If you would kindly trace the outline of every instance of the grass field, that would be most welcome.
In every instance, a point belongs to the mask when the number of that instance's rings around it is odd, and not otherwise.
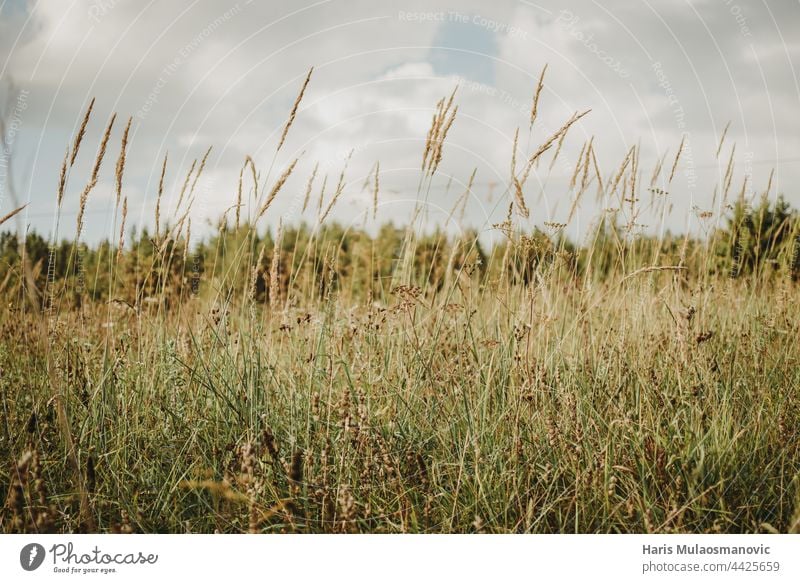
[[[154,210],[156,231],[128,237],[124,180],[127,129],[123,130],[116,164],[118,240],[89,247],[71,232],[63,243],[29,234],[24,246],[11,234],[0,240],[0,394],[2,398],[0,531],[13,532],[792,532],[800,531],[799,448],[800,388],[798,215],[781,202],[751,205],[731,187],[732,161],[719,192],[719,226],[706,239],[633,233],[640,204],[665,205],[682,150],[645,180],[634,147],[620,166],[603,176],[589,141],[576,163],[571,206],[593,191],[617,210],[598,221],[587,244],[571,244],[561,223],[524,233],[516,219],[538,212],[526,199],[529,174],[546,171],[578,113],[559,130],[511,165],[503,242],[487,248],[470,230],[458,238],[387,226],[377,235],[329,224],[327,217],[345,188],[347,175],[333,176],[317,202],[321,176],[309,177],[303,208],[319,205],[314,226],[262,229],[295,164],[264,174],[249,157],[244,163],[235,209],[221,220],[215,236],[192,243],[189,210],[205,158],[192,165],[179,198],[176,224],[161,221],[162,188]],[[419,196],[434,178],[457,113],[452,96],[438,103],[423,156]],[[83,210],[112,147],[113,119],[100,141],[96,163],[83,191],[75,232],[82,232]],[[88,112],[65,160],[54,202],[59,208],[87,127]],[[302,98],[302,90],[281,137],[289,132]],[[369,182],[378,205],[380,169]]]

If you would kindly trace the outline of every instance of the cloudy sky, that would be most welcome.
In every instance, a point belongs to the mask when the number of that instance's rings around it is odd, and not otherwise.
[[[800,84],[795,67],[800,61],[800,5],[797,1],[681,0],[534,2],[525,0],[461,1],[242,0],[228,3],[206,0],[164,2],[133,0],[0,0],[0,79],[7,134],[0,164],[0,216],[12,209],[15,200],[29,204],[19,223],[46,234],[54,229],[56,188],[61,162],[91,98],[97,98],[85,141],[69,177],[59,236],[73,237],[78,200],[88,179],[105,123],[114,111],[119,115],[99,181],[88,202],[84,239],[111,237],[114,211],[114,165],[125,120],[133,118],[124,191],[129,201],[129,221],[151,226],[161,163],[169,152],[163,219],[170,218],[190,164],[213,145],[203,176],[198,180],[192,214],[194,226],[219,216],[235,202],[239,171],[246,156],[254,159],[262,186],[271,184],[293,159],[300,156],[295,172],[260,225],[315,220],[321,178],[328,173],[328,197],[351,150],[344,193],[330,217],[348,225],[373,225],[370,188],[363,184],[380,159],[380,206],[376,222],[407,220],[417,198],[422,150],[435,103],[457,86],[458,116],[449,134],[439,172],[425,189],[429,222],[445,221],[473,169],[478,168],[474,188],[466,208],[465,222],[487,231],[506,215],[514,131],[521,128],[517,157],[522,160],[576,111],[593,110],[571,130],[553,169],[547,157],[525,186],[531,219],[517,218],[521,226],[566,221],[571,205],[569,180],[584,142],[594,135],[594,149],[602,173],[609,176],[634,144],[640,148],[641,183],[648,185],[655,162],[664,155],[669,167],[683,136],[686,144],[668,196],[667,228],[704,228],[698,215],[720,202],[712,196],[736,144],[732,191],[738,192],[747,176],[747,197],[761,196],[773,167],[775,175],[769,197],[780,193],[800,207]],[[582,201],[571,227],[577,233],[614,200],[596,200],[593,189]],[[280,134],[309,67],[315,70],[285,145],[275,154]],[[537,122],[529,132],[530,103],[543,65],[548,64]],[[299,212],[306,182],[316,162],[321,166],[308,211]],[[731,125],[719,156],[715,154],[726,123]],[[642,206],[651,199],[642,188]]]

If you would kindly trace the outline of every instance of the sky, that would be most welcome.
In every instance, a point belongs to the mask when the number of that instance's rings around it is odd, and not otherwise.
[[[735,146],[731,199],[743,189],[749,201],[765,193],[771,171],[770,199],[780,194],[800,208],[800,102],[800,3],[796,1],[692,0],[595,1],[424,1],[348,0],[284,1],[0,0],[0,98],[6,133],[0,159],[0,216],[25,203],[16,228],[52,235],[56,222],[56,192],[61,164],[91,98],[96,100],[84,142],[69,175],[57,236],[73,238],[80,195],[88,181],[103,130],[112,112],[118,115],[97,184],[87,203],[83,240],[115,239],[114,169],[126,120],[132,118],[123,192],[128,198],[128,224],[152,229],[157,188],[164,155],[168,154],[162,220],[175,220],[178,197],[191,163],[213,148],[195,188],[192,210],[193,232],[202,234],[235,204],[240,171],[247,155],[254,161],[262,194],[298,156],[297,167],[258,226],[315,222],[322,177],[328,175],[325,207],[346,163],[344,190],[329,218],[350,227],[407,222],[421,199],[428,227],[439,223],[454,231],[469,225],[486,234],[505,218],[512,195],[508,190],[515,130],[520,129],[516,158],[523,160],[577,111],[592,110],[571,129],[551,170],[548,152],[525,186],[530,216],[513,219],[521,229],[569,221],[569,232],[579,238],[598,216],[621,206],[611,197],[596,196],[593,186],[575,206],[569,182],[583,146],[591,137],[601,175],[610,177],[633,145],[639,150],[640,207],[647,209],[652,197],[646,190],[659,158],[670,168],[682,138],[685,144],[671,184],[663,171],[655,184],[666,191],[663,210],[643,210],[637,229],[703,232],[722,219],[721,196],[714,196]],[[422,152],[435,104],[456,89],[457,117],[447,137],[439,170],[420,190]],[[313,74],[284,145],[276,152],[280,136],[306,74],[313,65]],[[474,168],[477,174],[460,223],[451,212]],[[532,98],[542,67],[547,66],[536,123],[530,128]],[[307,181],[316,163],[320,165],[308,210],[300,212]],[[371,175],[380,160],[379,209],[373,219]],[[718,155],[720,137],[731,123]],[[245,199],[253,184],[244,180]],[[252,217],[252,202],[241,212]]]

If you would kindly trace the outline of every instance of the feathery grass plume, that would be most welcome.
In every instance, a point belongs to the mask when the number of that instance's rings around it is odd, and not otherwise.
[[[764,196],[768,195],[771,189],[772,184],[775,170],[773,167],[770,172],[766,188],[764,192]]]
[[[592,148],[591,153],[592,160],[595,172],[595,175],[598,181],[598,196],[602,194],[604,190],[603,182],[596,157],[594,148]]]
[[[317,203],[317,217],[321,216],[324,198],[328,177],[327,173],[323,178],[323,181],[321,187],[320,192]]]
[[[558,138],[563,134],[567,132],[572,125],[589,113],[592,109],[588,109],[579,114],[576,111],[571,118],[559,129],[546,140],[530,157],[526,164],[525,169],[519,183],[524,185],[528,178],[531,170],[533,166],[542,154],[547,151]]]
[[[433,163],[430,172],[431,175],[435,174],[442,159],[443,155],[443,147],[448,133],[456,117],[458,106],[455,106],[442,129],[440,137],[435,145],[435,156],[433,156]]]
[[[725,204],[732,181],[734,165],[734,157],[736,149],[736,144],[734,143],[731,151],[725,175],[723,179],[723,204]]]
[[[665,152],[663,156],[658,160],[654,168],[653,174],[652,174],[649,186],[654,187],[663,167],[663,164],[666,158],[667,152]]]
[[[626,170],[629,163],[633,154],[633,147],[627,153],[620,165],[611,184],[608,191],[612,193],[616,192],[619,183]]]
[[[129,117],[129,119],[123,133],[121,144],[120,153],[117,162],[115,174],[116,184],[116,207],[118,207],[120,203],[122,189],[123,175],[125,166],[128,137],[132,121],[132,117]]]
[[[634,204],[636,200],[636,182],[639,169],[639,157],[640,147],[634,146],[633,154],[631,164],[630,182],[631,188],[631,207],[633,208]]]
[[[319,219],[318,224],[322,224],[335,205],[343,191],[346,185],[345,180],[345,176],[352,156],[355,150],[351,150],[345,160],[337,185],[336,189],[329,203],[324,212]]]
[[[512,178],[516,175],[516,168],[517,152],[519,132],[519,128],[516,128],[513,142],[512,151],[511,163],[510,168]]]
[[[67,167],[69,156],[69,148],[67,148],[64,159],[62,164],[60,173],[59,177],[57,195],[57,206],[60,210],[62,204],[63,198],[65,191],[66,181]]]
[[[164,189],[164,183],[168,157],[168,152],[166,152],[163,161],[159,181],[159,183],[155,208],[155,238],[158,242],[160,235],[160,206]],[[194,166],[194,161],[182,188],[185,189]],[[182,190],[181,196],[183,196],[183,192]]]
[[[189,182],[194,172],[198,160],[194,159],[186,176],[180,192],[178,200],[175,208],[176,212],[181,206],[185,195],[189,186]]]
[[[116,255],[116,263],[119,264],[123,250],[125,241],[124,236],[125,231],[126,221],[128,210],[128,199],[127,194],[123,199],[122,205],[120,231],[119,232],[118,247]]]
[[[569,188],[571,191],[575,187],[578,175],[583,166],[584,153],[585,153],[587,146],[587,142],[584,142],[581,150],[577,158],[575,167],[571,176],[569,184]]]
[[[204,169],[209,155],[212,149],[211,145],[205,153],[202,159],[199,167],[197,172],[195,176],[191,187],[189,191],[189,197],[194,193],[195,187]]]
[[[739,200],[744,200],[746,192],[749,176],[745,173],[739,195]]]
[[[553,168],[558,158],[560,153],[567,134],[569,132],[565,131],[560,135],[555,152],[548,167],[548,172],[552,171]]]
[[[183,270],[187,263],[188,251],[190,246],[191,230],[191,217],[188,217],[186,223],[185,241],[184,246],[182,260]]]
[[[379,188],[379,182],[380,164],[379,160],[376,164],[374,178],[373,201],[373,220],[376,218],[378,202]]]
[[[544,85],[543,81],[548,65],[549,64],[545,64],[541,72],[538,82],[536,90],[534,94],[531,112],[530,117],[530,128],[532,128],[534,124],[537,117],[539,100]]]
[[[300,158],[295,158],[274,184],[264,204],[261,208],[256,217],[256,221],[263,216],[271,205],[279,192],[292,173],[299,159]]]
[[[184,224],[187,220],[191,211],[195,198],[194,196],[188,200],[186,208],[184,212],[176,222],[165,235],[164,239],[164,243],[174,239],[176,240]],[[227,217],[227,210],[223,215],[223,224]],[[164,248],[164,245],[160,246]]]
[[[89,195],[96,185],[98,180],[99,173],[106,151],[108,142],[114,122],[116,118],[116,112],[111,117],[107,126],[98,151],[90,179],[80,196],[79,209],[76,225],[76,237],[80,238],[82,230],[84,214]]]
[[[12,211],[1,218],[0,219],[0,225],[4,224],[6,222],[12,218],[23,210],[29,205],[26,204]]]
[[[251,177],[253,184],[253,200],[256,201],[256,206],[259,199],[259,195],[258,172],[255,163],[251,156],[247,155],[245,159],[245,166],[249,165],[251,172]]]
[[[369,172],[364,176],[364,180],[361,187],[361,192],[364,192],[370,185],[373,178],[373,174],[375,169],[375,163],[370,168]]]
[[[580,200],[588,185],[589,166],[591,157],[593,150],[593,136],[592,136],[586,146],[581,166],[582,168],[582,172],[581,185],[572,202],[566,222],[566,225],[570,223],[578,206]]]
[[[443,111],[445,114],[450,111],[451,106],[452,107],[454,100],[454,98],[456,94],[459,87],[458,83],[454,88],[449,97],[447,103],[446,103]],[[445,117],[444,115],[443,118]]]
[[[515,201],[520,215],[527,219],[530,215],[529,209],[528,209],[524,199],[524,195],[522,185],[516,175],[516,155],[518,143],[519,132],[519,128],[517,128],[514,136],[511,161],[511,179],[514,190]]]
[[[109,139],[117,115],[115,112],[111,117],[105,130],[95,162],[92,173],[91,181],[96,184],[101,166],[106,152]]]
[[[442,98],[437,103],[436,112],[433,117],[432,123],[427,135],[425,149],[423,155],[422,169],[425,174],[432,176],[437,170],[442,158],[443,145],[450,128],[456,116],[458,108],[457,106],[453,107],[453,103],[455,95],[458,89],[457,84],[446,103]]]
[[[279,297],[279,275],[280,249],[282,241],[282,219],[279,219],[270,267],[269,298],[269,304],[273,307],[277,306]]]
[[[591,157],[593,154],[593,136],[591,136],[587,146],[585,154],[585,158],[583,166],[583,172],[581,182],[581,193],[585,190],[588,184],[589,169],[590,165]]]
[[[237,198],[235,219],[236,229],[238,230],[240,225],[240,221],[243,193],[242,189],[243,185],[243,176],[245,169],[249,166],[251,170],[254,192],[254,200],[258,200],[258,183],[256,166],[252,158],[248,154],[240,171]]]
[[[437,102],[437,103],[428,132],[426,136],[425,148],[423,152],[422,166],[421,167],[424,172],[426,169],[430,152],[431,152],[433,145],[433,141],[438,132],[438,127],[441,122],[441,118],[440,113],[444,105],[444,97]]]
[[[70,168],[74,165],[80,146],[85,135],[86,130],[93,108],[95,102],[95,98],[92,98],[83,118],[82,122],[76,135],[73,145],[71,158],[69,164]]]
[[[518,211],[521,216],[527,219],[530,215],[529,209],[527,207],[524,198],[523,189],[522,184],[516,176],[512,177],[514,189],[515,197],[515,201],[517,205]]]
[[[718,146],[716,153],[716,158],[718,159],[723,144],[729,128],[731,124],[731,121],[728,121],[722,133]]]
[[[319,216],[318,223],[321,224],[323,223],[337,202],[340,196],[343,191],[343,186],[340,181],[340,184],[334,192],[334,193],[324,212]]]
[[[675,157],[670,174],[668,181],[668,184],[671,184],[675,174],[684,145],[685,144],[686,134],[684,133]]]
[[[295,101],[288,119],[283,131],[276,151],[279,151],[284,143],[289,130],[294,122],[299,105],[303,97],[310,80],[313,70],[313,65],[309,70],[301,89]]]
[[[245,165],[243,165],[240,170],[239,178],[238,183],[237,198],[235,206],[236,210],[235,217],[235,227],[238,232],[240,224],[240,219],[242,200],[242,188],[243,176]]]
[[[314,167],[310,176],[307,182],[304,197],[301,214],[305,212],[307,208],[309,201],[314,182],[318,171],[319,166],[319,162],[317,162]]]

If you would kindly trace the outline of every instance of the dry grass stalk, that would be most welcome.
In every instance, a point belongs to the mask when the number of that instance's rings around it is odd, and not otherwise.
[[[120,153],[117,162],[115,174],[116,198],[116,207],[118,207],[120,203],[122,187],[124,168],[125,168],[126,154],[129,132],[132,121],[132,117],[129,117],[129,119],[124,130],[121,143]]]
[[[587,144],[582,165],[582,176],[580,188],[572,202],[566,223],[570,223],[578,206],[580,200],[587,188],[589,183],[589,176],[590,164],[593,153],[593,135]]]
[[[666,158],[666,151],[665,154],[659,159],[654,168],[653,174],[652,174],[649,186],[654,187],[663,167],[663,164]]]
[[[443,153],[443,147],[448,133],[454,121],[458,110],[458,106],[455,106],[452,110],[449,117],[444,125],[439,138],[435,144],[435,154],[432,156],[433,162],[430,172],[431,175],[435,173],[442,159]]]
[[[205,153],[202,159],[198,170],[195,176],[191,187],[189,191],[189,197],[193,194],[197,183],[204,169],[209,155],[213,147],[209,147]],[[178,206],[176,209],[180,207],[180,202]]]
[[[731,121],[728,121],[728,122],[724,128],[718,146],[716,153],[716,158],[718,159],[723,144],[729,128],[731,124]]]
[[[73,144],[72,153],[69,164],[70,168],[74,165],[80,146],[85,135],[86,130],[95,102],[95,98],[92,98],[83,118],[82,122],[77,133]]]
[[[592,109],[588,109],[579,114],[577,112],[558,130],[545,141],[530,157],[527,163],[521,179],[520,180],[521,184],[524,185],[528,178],[531,170],[533,166],[542,154],[547,151],[558,138],[567,132],[572,125],[589,113]]]
[[[190,246],[191,232],[191,217],[187,217],[186,225],[185,239],[182,260],[184,267],[187,263],[188,251]]]
[[[526,219],[530,217],[530,212],[526,205],[524,198],[523,189],[521,182],[516,176],[512,177],[514,188],[515,196],[515,200],[518,210],[519,214]]]
[[[373,221],[376,217],[377,213],[378,200],[379,190],[379,182],[380,164],[379,160],[376,164],[374,177],[373,200]]]
[[[189,170],[186,176],[179,195],[178,201],[175,208],[179,209],[182,204],[184,198],[187,191],[189,187],[189,182],[192,176],[197,165],[197,159],[193,160]]]
[[[602,194],[604,190],[603,186],[603,182],[596,157],[594,149],[592,147],[591,153],[592,161],[595,173],[598,183],[598,196]]]
[[[431,125],[427,135],[422,164],[423,173],[432,176],[437,170],[442,158],[443,146],[450,128],[453,123],[457,113],[458,107],[453,107],[453,103],[458,87],[457,85],[446,102],[441,98],[437,104],[436,111],[433,117]]]
[[[577,209],[580,200],[588,185],[589,165],[592,148],[591,140],[586,149],[584,156],[583,171],[580,189],[579,189],[574,198],[570,208],[566,222],[566,225],[570,223]]]
[[[60,210],[62,204],[63,198],[65,191],[66,181],[67,167],[69,156],[69,149],[67,148],[63,162],[61,168],[58,185],[57,196],[57,206]]]
[[[323,181],[321,187],[320,192],[317,203],[317,217],[321,216],[323,203],[328,179],[328,175],[327,174],[323,177]]]
[[[89,195],[96,185],[98,180],[99,173],[105,154],[113,125],[116,118],[116,113],[112,115],[107,126],[96,157],[90,180],[84,189],[80,198],[79,211],[76,226],[76,237],[80,237],[82,231],[84,214]]]
[[[313,67],[311,67],[308,72],[307,76],[295,101],[291,111],[290,115],[284,128],[276,151],[279,151],[284,143],[289,130],[294,122],[299,105],[303,97],[310,80],[313,71]]]
[[[243,165],[240,171],[238,183],[237,198],[235,206],[236,211],[235,216],[235,227],[237,231],[240,226],[240,220],[242,200],[242,188],[243,176],[245,165]]]
[[[338,186],[325,210],[320,216],[318,221],[320,224],[323,223],[337,202],[340,196],[343,191],[343,186],[341,182],[339,186]]]
[[[749,176],[745,174],[742,184],[739,195],[739,200],[744,200],[745,198]]]
[[[679,161],[681,154],[683,150],[686,138],[686,134],[683,134],[679,147],[676,153],[676,156],[674,160],[668,181],[668,184],[671,184],[675,174]]]
[[[423,152],[422,169],[424,173],[428,162],[429,155],[431,151],[434,137],[437,133],[440,120],[440,112],[444,104],[444,99],[440,99],[436,106],[436,109],[432,117],[431,125],[426,136],[425,148]]]
[[[736,149],[736,145],[734,142],[730,155],[725,174],[723,180],[723,205],[727,200],[728,194],[732,181],[734,165],[734,157]]]
[[[552,171],[553,168],[558,158],[560,153],[567,134],[569,132],[565,131],[561,135],[558,140],[556,149],[548,168],[548,172]]]
[[[0,219],[0,225],[4,224],[6,222],[15,216],[27,207],[28,205],[26,204],[12,211],[1,218]]]
[[[347,169],[351,158],[355,150],[351,150],[346,159],[338,181],[336,189],[328,205],[318,220],[319,224],[323,223],[337,202],[343,191],[346,185],[345,178]]]
[[[767,186],[764,192],[764,194],[766,197],[769,193],[771,189],[772,184],[775,170],[776,169],[772,168],[768,179]]]
[[[302,208],[301,213],[303,213],[306,211],[310,198],[311,193],[313,186],[319,167],[318,161],[315,165],[311,175],[310,176],[306,186]]]
[[[583,161],[587,146],[587,142],[584,143],[578,157],[577,156],[575,167],[572,174],[570,179],[569,186],[570,190],[574,189],[576,184],[577,178],[580,171],[583,167]]]
[[[300,158],[294,158],[296,159],[292,162],[278,179],[271,190],[264,204],[261,208],[256,217],[257,220],[264,215],[274,200],[281,189],[292,173],[299,159]]]
[[[124,196],[122,204],[121,219],[121,223],[119,232],[118,247],[116,257],[116,261],[118,265],[123,251],[125,241],[124,238],[125,229],[128,210],[128,197]]]
[[[282,220],[279,220],[275,241],[274,242],[272,258],[270,266],[269,300],[269,304],[274,307],[277,306],[279,297],[279,274],[280,250],[282,239]]]
[[[510,171],[512,177],[516,176],[516,167],[517,153],[519,133],[519,127],[515,131],[512,149],[512,153]]]
[[[631,165],[630,184],[631,188],[630,199],[632,209],[637,199],[636,194],[637,178],[639,170],[639,156],[640,148],[635,146],[634,147]]]
[[[91,181],[96,184],[101,166],[106,152],[109,139],[116,117],[116,113],[113,113],[108,123],[102,139],[92,172]]]
[[[679,265],[677,266],[651,266],[640,268],[635,271],[628,274],[622,278],[621,282],[623,282],[638,275],[646,273],[662,271],[680,271],[688,269],[684,266]]]
[[[534,94],[531,112],[530,117],[530,128],[532,128],[534,124],[537,117],[539,100],[544,85],[543,81],[548,65],[549,64],[545,64],[541,72],[538,82],[536,90]]]
[[[159,183],[155,208],[155,238],[158,242],[160,234],[160,206],[164,190],[164,183],[168,157],[168,152],[166,152],[163,160]],[[183,187],[184,191],[188,183],[189,178],[194,167],[194,161],[184,183]],[[183,196],[183,192],[182,190],[181,196]]]
[[[614,179],[610,185],[609,190],[612,193],[616,192],[619,183],[627,168],[628,164],[630,164],[633,153],[633,147],[627,153],[616,173]]]
[[[251,174],[254,192],[254,200],[258,200],[258,185],[257,170],[253,160],[248,154],[240,171],[237,198],[235,219],[236,229],[238,230],[240,226],[241,209],[242,205],[243,191],[243,177],[245,169],[249,166],[251,170]]]
[[[520,215],[526,219],[530,217],[530,212],[525,202],[523,188],[522,184],[516,175],[516,156],[518,144],[519,132],[519,128],[517,128],[514,137],[512,150],[511,167],[511,179],[514,190],[515,201]]]

